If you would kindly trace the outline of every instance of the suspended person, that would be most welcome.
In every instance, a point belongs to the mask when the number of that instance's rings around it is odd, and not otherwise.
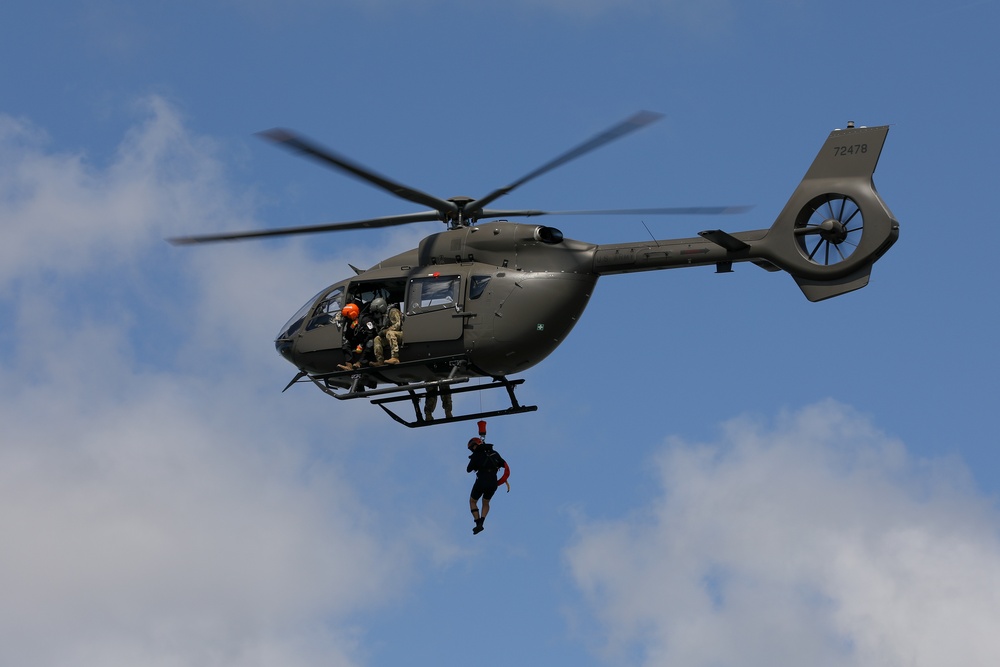
[[[375,365],[380,366],[384,364],[399,364],[399,353],[403,338],[402,325],[403,317],[399,308],[394,304],[389,306],[384,298],[378,297],[372,300],[370,307],[375,319],[375,325],[378,332],[374,339],[374,347]],[[390,351],[390,358],[386,359],[384,352],[387,346]]]
[[[376,330],[372,319],[367,313],[363,313],[356,303],[348,303],[341,311],[344,321],[343,337],[344,341],[342,348],[345,354],[345,363],[339,365],[340,370],[350,370],[359,368],[370,363],[372,359]]]
[[[489,512],[490,502],[498,487],[497,473],[502,467],[505,471],[502,481],[506,481],[510,468],[500,454],[493,449],[493,445],[485,442],[482,438],[475,437],[470,439],[467,446],[470,451],[469,461],[466,472],[476,472],[476,478],[470,494],[470,509],[474,519],[475,525],[472,532],[476,535],[484,530],[484,522]],[[478,501],[482,497],[482,509],[481,514],[478,505]]]

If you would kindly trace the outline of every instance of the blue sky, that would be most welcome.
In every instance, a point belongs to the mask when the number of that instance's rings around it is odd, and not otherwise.
[[[991,231],[998,142],[996,78],[1000,8],[995,0],[951,3],[538,0],[490,4],[447,1],[129,3],[13,2],[0,26],[0,591],[0,663],[43,665],[381,665],[392,664],[715,665],[986,665],[1000,652],[1000,476],[994,413],[1000,363]],[[603,278],[580,325],[551,357],[528,373],[518,396],[538,412],[490,421],[490,438],[512,465],[512,492],[497,497],[484,534],[472,538],[464,444],[474,425],[405,430],[363,402],[340,403],[302,385],[280,394],[295,370],[272,351],[278,327],[317,290],[418,242],[434,225],[194,248],[171,247],[165,236],[355,219],[414,210],[407,203],[274,148],[252,134],[276,126],[291,127],[409,185],[443,197],[484,195],[641,108],[664,113],[664,120],[524,186],[503,201],[505,207],[564,209],[754,204],[751,213],[717,220],[646,219],[655,237],[690,236],[709,225],[734,230],[769,227],[831,129],[847,124],[892,125],[874,182],[901,224],[900,240],[875,267],[868,288],[827,302],[809,303],[788,276],[741,265],[725,276],[706,268]],[[641,220],[587,217],[552,220],[568,237],[605,244],[648,238]]]

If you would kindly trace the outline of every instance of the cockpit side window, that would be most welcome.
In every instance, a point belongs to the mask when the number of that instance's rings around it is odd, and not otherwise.
[[[491,279],[491,275],[473,275],[470,280],[469,293],[469,298],[472,300],[478,299],[482,295]]]
[[[460,282],[459,276],[435,276],[423,278],[415,278],[411,280],[407,296],[407,314],[412,314],[453,307],[458,303]]]

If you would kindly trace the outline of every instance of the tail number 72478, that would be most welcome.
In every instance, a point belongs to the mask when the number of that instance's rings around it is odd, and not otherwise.
[[[843,146],[834,146],[835,156],[843,156],[867,153],[868,149],[867,144],[864,143],[858,144]]]

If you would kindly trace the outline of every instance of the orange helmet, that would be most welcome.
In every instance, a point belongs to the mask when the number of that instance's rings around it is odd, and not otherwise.
[[[360,312],[359,307],[353,303],[349,303],[341,311],[342,315],[352,320],[356,320],[359,316]]]
[[[481,445],[483,442],[480,438],[474,437],[469,440],[467,447],[471,450],[475,446]]]

